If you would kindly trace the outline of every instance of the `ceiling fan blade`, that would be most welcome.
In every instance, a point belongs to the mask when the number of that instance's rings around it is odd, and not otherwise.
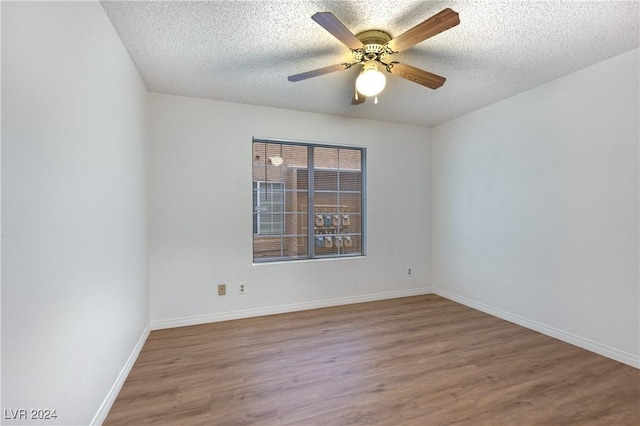
[[[392,40],[388,43],[388,47],[395,52],[399,52],[451,28],[460,24],[459,14],[448,7],[430,18],[408,30]]]
[[[351,49],[355,49],[362,48],[364,45],[343,23],[330,12],[317,12],[311,18],[344,44]]]
[[[361,104],[365,102],[367,98],[366,96],[358,92],[356,98],[356,92],[354,92],[354,95],[351,102],[351,105],[357,105]]]
[[[432,89],[436,89],[442,86],[446,79],[440,76],[409,65],[393,62],[387,68],[391,73],[400,77],[419,84]]]
[[[295,82],[311,78],[330,73],[343,70],[349,68],[348,64],[345,63],[341,64],[337,64],[321,68],[306,72],[288,76],[288,81]]]

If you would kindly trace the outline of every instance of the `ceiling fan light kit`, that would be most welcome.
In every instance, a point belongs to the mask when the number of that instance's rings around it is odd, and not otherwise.
[[[386,79],[383,73],[379,71],[376,61],[371,60],[364,63],[362,71],[356,80],[356,90],[361,94],[368,97],[375,96],[383,90],[386,84]]]
[[[432,89],[437,89],[445,83],[445,78],[418,68],[395,61],[388,62],[388,57],[393,55],[459,24],[460,20],[457,12],[447,8],[428,19],[408,30],[396,38],[392,38],[389,34],[381,30],[368,30],[355,35],[340,21],[330,12],[318,12],[311,18],[351,50],[354,62],[338,64],[294,75],[288,77],[288,81],[295,82],[337,71],[348,69],[355,65],[363,64],[363,68],[356,81],[356,88],[352,102],[353,106],[363,103],[367,97],[374,96],[377,104],[377,95],[384,89],[386,82],[384,74],[379,70],[380,66],[390,73]]]

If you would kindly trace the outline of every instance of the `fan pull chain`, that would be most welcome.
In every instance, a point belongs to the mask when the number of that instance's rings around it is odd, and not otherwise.
[[[377,94],[374,99],[374,104],[378,104],[378,99]]]

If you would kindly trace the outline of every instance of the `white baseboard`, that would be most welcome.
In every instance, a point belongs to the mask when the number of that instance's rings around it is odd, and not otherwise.
[[[476,301],[439,288],[433,288],[433,292],[438,295],[486,313],[544,334],[593,352],[631,366],[640,369],[640,357],[571,333],[507,312],[484,304]]]
[[[273,306],[269,307],[240,310],[218,313],[152,321],[150,329],[155,330],[231,320],[284,313],[336,306],[390,299],[420,295],[429,294],[433,292],[431,287],[422,287],[413,289],[371,294],[328,299],[316,301]]]
[[[148,323],[126,362],[117,378],[90,424],[93,425],[101,425],[106,418],[112,406],[132,368],[150,333],[151,329],[150,325]]]

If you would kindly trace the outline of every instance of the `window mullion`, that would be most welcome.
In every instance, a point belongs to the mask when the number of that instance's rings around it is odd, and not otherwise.
[[[361,227],[360,234],[361,254],[366,256],[367,239],[366,235],[367,223],[367,179],[366,181],[367,168],[366,151],[362,150],[361,153],[361,166],[360,164],[361,172],[361,212],[360,210],[361,218]]]
[[[337,160],[336,183],[336,196],[337,210],[335,214],[337,214],[339,219],[338,225],[335,231],[336,235],[335,239],[337,248],[337,255],[341,254],[341,248],[337,241],[341,232],[341,211],[342,211],[340,207],[341,203],[340,194],[340,149],[336,149]]]
[[[307,205],[308,215],[307,219],[308,227],[308,248],[309,258],[311,259],[315,258],[315,229],[313,225],[314,221],[315,206],[314,187],[314,147],[309,145],[307,156],[307,188],[308,188],[307,192],[308,200]]]

